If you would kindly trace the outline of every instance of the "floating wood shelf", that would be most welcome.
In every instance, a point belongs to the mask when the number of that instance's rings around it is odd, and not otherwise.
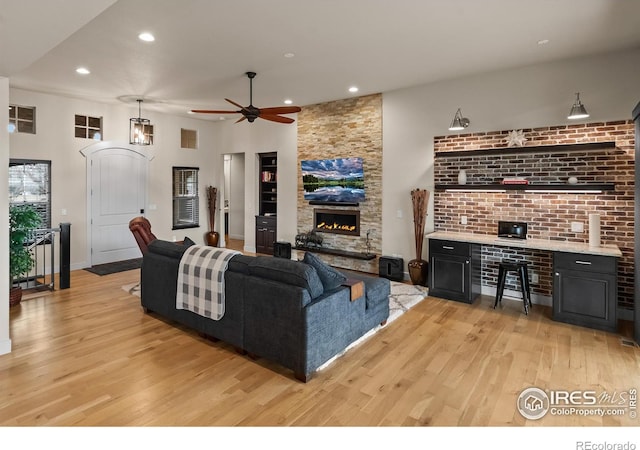
[[[584,192],[615,191],[615,184],[611,183],[601,183],[599,184],[467,184],[463,185],[457,184],[439,184],[435,185],[435,190],[442,191],[487,191],[491,192],[502,191],[539,191],[544,192],[548,191],[553,192],[574,192],[579,193]]]
[[[376,254],[371,254],[355,252],[319,247],[292,247],[296,250],[307,251],[314,253],[329,254],[329,255],[346,257],[351,258],[363,260],[372,260],[376,258]]]
[[[465,157],[491,156],[538,153],[552,153],[579,152],[604,150],[617,149],[616,145],[614,141],[603,142],[575,144],[555,145],[536,146],[518,147],[507,147],[486,149],[455,151],[444,151],[436,152],[434,156],[436,158]]]

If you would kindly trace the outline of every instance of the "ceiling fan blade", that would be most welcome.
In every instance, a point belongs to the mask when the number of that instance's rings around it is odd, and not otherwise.
[[[276,115],[271,115],[267,114],[265,115],[261,113],[258,117],[262,119],[263,119],[276,122],[289,124],[295,122],[295,120],[287,117],[284,117]]]
[[[217,110],[191,110],[192,113],[213,114],[231,114],[240,113],[241,111],[218,110]]]
[[[287,114],[300,112],[301,108],[297,106],[286,106],[282,107],[260,108],[261,114],[265,114],[269,115],[276,114]]]
[[[243,116],[234,123],[237,123],[241,122],[243,121],[247,119],[245,118],[247,117]]]
[[[245,108],[241,105],[229,99],[225,98],[226,101],[241,109]]]

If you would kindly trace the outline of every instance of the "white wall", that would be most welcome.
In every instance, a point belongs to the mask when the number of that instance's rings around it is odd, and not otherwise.
[[[630,119],[632,109],[640,98],[640,49],[623,52],[551,63],[445,81],[384,93],[383,102],[383,254],[388,255],[401,255],[407,261],[414,258],[413,221],[410,191],[414,188],[425,188],[433,192],[433,137],[457,133],[448,131],[448,127],[458,106],[472,122],[465,132],[475,132],[530,128],[571,123],[566,118],[577,92],[581,92],[581,98],[591,117],[584,122]],[[426,231],[432,231],[434,226],[431,194]]]
[[[84,114],[103,118],[103,137],[105,141],[128,142],[129,118],[138,116],[137,105],[104,104],[10,88],[10,103],[36,107],[36,135],[16,133],[10,135],[10,158],[24,158],[52,160],[52,226],[56,227],[61,222],[71,222],[71,270],[88,267],[86,161],[80,150],[95,143],[94,140],[74,138],[74,114]],[[165,115],[146,109],[143,103],[142,116],[150,119],[155,128],[154,144],[148,148],[153,157],[149,165],[148,202],[145,215],[151,222],[153,232],[160,238],[171,240],[174,236],[178,239],[188,236],[198,243],[204,243],[204,234],[208,228],[205,186],[209,184],[215,185],[222,182],[222,171],[218,173],[214,148],[213,127],[209,121]],[[172,166],[191,166],[200,168],[200,228],[172,231]],[[180,127],[198,130],[198,150],[180,148]],[[62,208],[67,210],[67,216],[61,216]],[[156,210],[148,207],[155,204]]]
[[[216,122],[215,126],[216,136],[216,152],[222,165],[223,153],[245,153],[245,182],[244,191],[245,198],[244,225],[245,251],[255,252],[255,216],[259,212],[257,203],[258,187],[258,174],[259,168],[258,153],[273,152],[278,152],[278,188],[277,239],[293,242],[296,233],[297,221],[296,203],[297,199],[297,129],[296,123],[289,125],[270,122],[258,119],[254,123],[242,122],[236,124],[233,120]]]
[[[3,226],[0,226],[0,253],[2,256],[0,259],[0,275],[0,355],[11,352],[11,342],[9,332],[9,239],[8,225],[9,221],[8,214],[9,207],[8,203],[8,177],[9,155],[9,139],[7,128],[9,118],[8,114],[9,96],[9,80],[0,76],[0,182],[5,188],[1,190],[0,201],[0,219]]]

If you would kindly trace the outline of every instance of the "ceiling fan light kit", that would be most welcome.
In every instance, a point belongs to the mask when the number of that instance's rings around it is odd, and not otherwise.
[[[250,105],[245,107],[229,99],[225,98],[226,101],[240,109],[235,111],[229,110],[201,110],[195,109],[190,112],[205,114],[235,114],[239,113],[243,116],[237,120],[236,123],[246,120],[251,123],[255,121],[255,119],[259,118],[270,121],[288,124],[295,122],[292,118],[282,116],[281,114],[288,114],[300,112],[301,108],[297,106],[289,106],[262,108],[258,108],[253,105],[252,94],[253,90],[252,87],[253,79],[257,74],[254,72],[245,72],[250,81]]]

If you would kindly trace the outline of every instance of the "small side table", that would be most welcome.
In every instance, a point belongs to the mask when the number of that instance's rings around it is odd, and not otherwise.
[[[354,279],[347,279],[342,285],[350,288],[350,301],[354,301],[363,296],[364,296],[364,282],[360,280]]]

